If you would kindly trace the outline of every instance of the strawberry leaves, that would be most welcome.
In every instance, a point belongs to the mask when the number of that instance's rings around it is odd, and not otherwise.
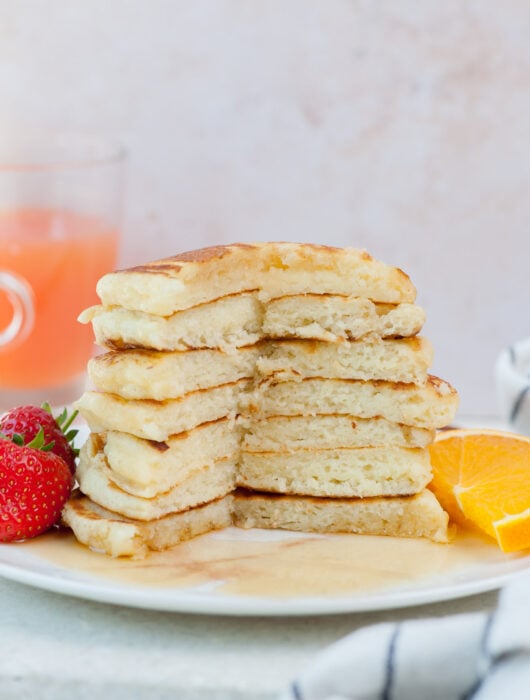
[[[14,439],[15,435],[22,437],[22,444],[26,445],[31,444],[41,428],[44,433],[44,445],[38,443],[36,448],[41,449],[45,446],[53,445],[45,449],[50,450],[62,457],[68,465],[72,473],[74,473],[78,451],[73,444],[78,432],[70,427],[77,416],[78,412],[74,411],[70,416],[65,408],[57,418],[53,416],[49,404],[45,403],[41,407],[33,406],[22,406],[14,408],[0,418],[0,433],[9,438],[16,441],[20,445],[20,437]]]
[[[79,450],[74,445],[74,441],[79,431],[76,429],[69,429],[78,414],[78,410],[75,410],[69,415],[66,408],[64,408],[60,415],[55,417],[55,421],[63,434],[66,440],[70,445],[76,457],[79,455]],[[48,403],[44,403],[41,407],[52,415],[51,407]]]

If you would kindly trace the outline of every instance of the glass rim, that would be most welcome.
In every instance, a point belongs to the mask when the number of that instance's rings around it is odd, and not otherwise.
[[[94,132],[77,132],[54,129],[17,129],[10,133],[4,131],[0,138],[0,173],[75,170],[82,170],[112,165],[125,161],[128,156],[128,151],[120,142]]]

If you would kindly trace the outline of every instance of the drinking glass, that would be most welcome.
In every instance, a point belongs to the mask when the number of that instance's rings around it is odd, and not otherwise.
[[[83,309],[96,303],[95,285],[100,276],[115,267],[121,226],[125,154],[121,148],[95,137],[52,132],[3,132],[0,136],[0,412],[19,404],[49,402],[53,405],[68,404],[83,391],[86,364],[94,349],[91,329],[77,322],[77,317]]]

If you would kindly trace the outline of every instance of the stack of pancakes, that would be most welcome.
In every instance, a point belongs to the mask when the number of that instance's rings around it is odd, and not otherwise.
[[[92,323],[97,343],[108,350],[89,362],[89,375],[97,390],[86,392],[77,403],[92,432],[81,453],[78,471],[79,491],[68,503],[62,516],[81,542],[110,554],[142,556],[150,549],[163,549],[210,530],[230,526],[423,537],[447,542],[447,516],[426,486],[431,478],[428,448],[436,429],[451,422],[457,407],[457,394],[448,384],[427,374],[432,358],[431,345],[418,335],[425,315],[415,303],[415,289],[404,272],[375,260],[364,251],[287,243],[267,243],[209,248],[107,275],[97,285],[102,305],[85,311],[81,320]]]

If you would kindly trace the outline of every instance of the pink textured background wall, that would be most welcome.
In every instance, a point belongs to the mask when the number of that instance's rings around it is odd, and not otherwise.
[[[364,247],[378,257],[402,267],[412,276],[429,319],[425,331],[437,349],[434,371],[452,381],[462,393],[462,414],[496,414],[497,408],[491,367],[500,348],[530,333],[530,50],[530,15],[526,1],[386,0],[380,2],[336,0],[199,0],[195,2],[152,0],[69,0],[5,0],[0,3],[0,121],[105,132],[124,141],[131,152],[126,227],[121,264],[129,264],[212,243],[258,239],[303,240]]]

